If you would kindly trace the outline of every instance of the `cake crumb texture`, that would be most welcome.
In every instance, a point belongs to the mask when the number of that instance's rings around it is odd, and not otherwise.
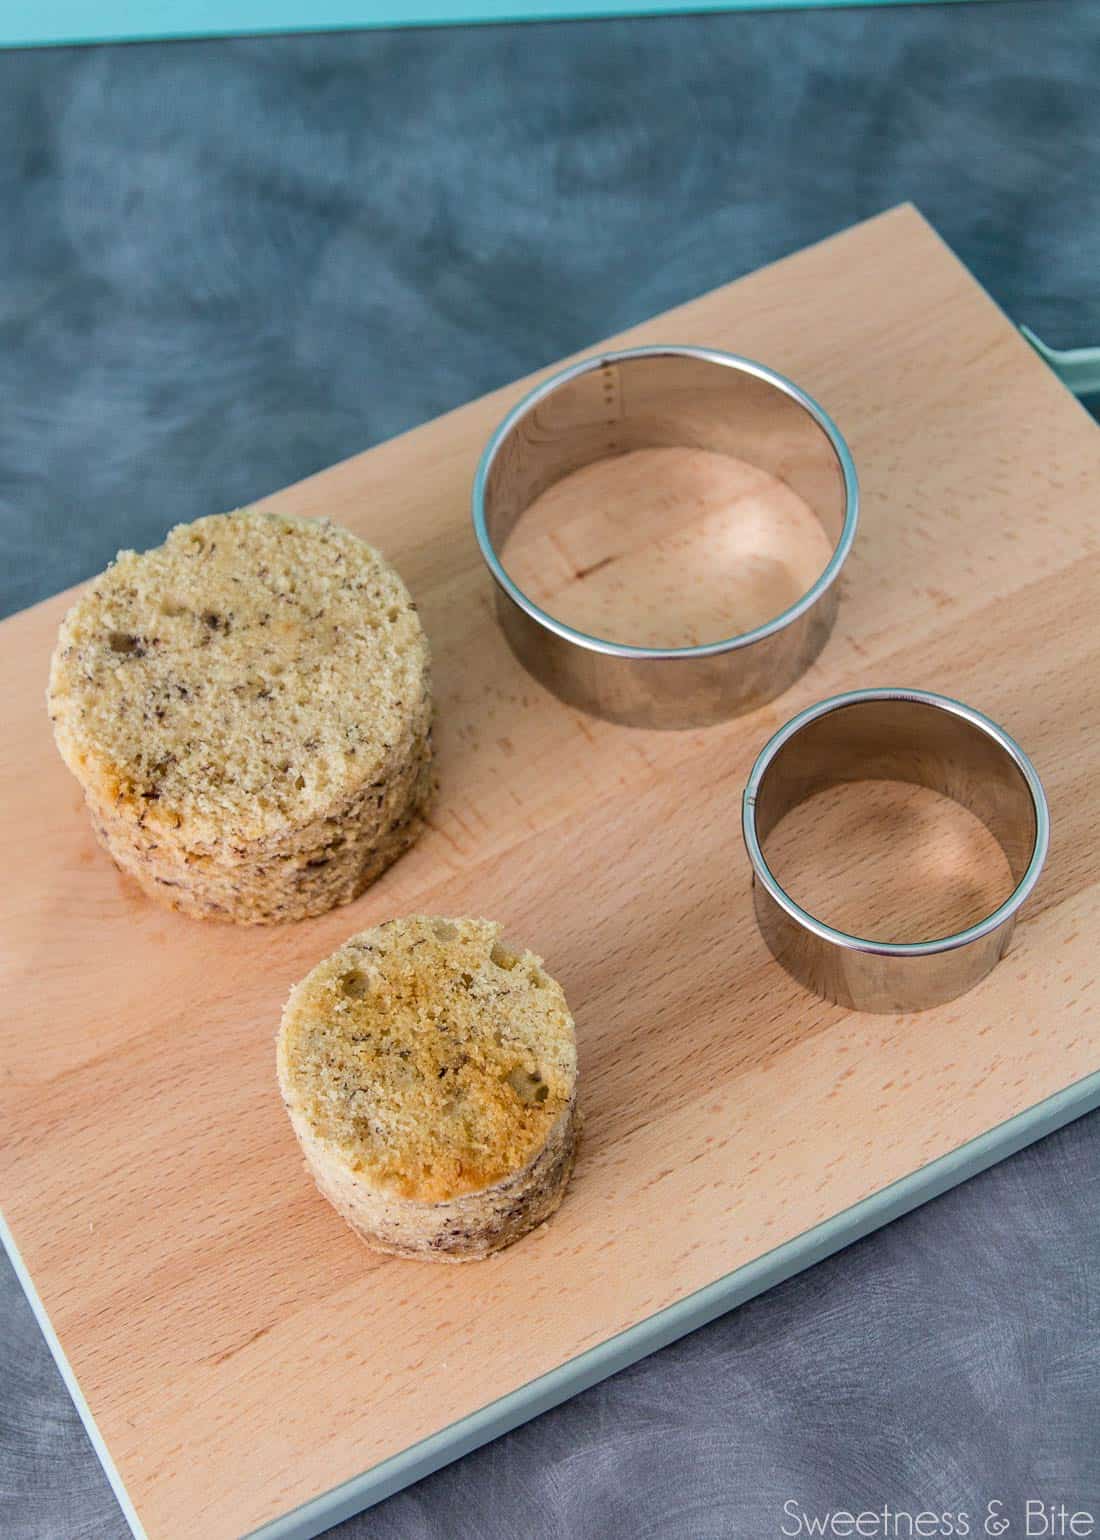
[[[415,838],[432,788],[429,647],[402,579],[371,546],[337,525],[252,509],[207,517],[173,529],[162,546],[144,553],[124,552],[79,597],[62,624],[52,663],[48,699],[59,751],[83,787],[95,829],[117,862],[162,901],[195,914],[247,921],[298,918],[347,900]]]
[[[483,920],[416,916],[392,921],[352,938],[320,964],[293,990],[284,1013],[278,1051],[280,1083],[293,1121],[314,1145],[376,1192],[436,1205],[508,1180],[531,1164],[568,1113],[569,1148],[561,1185],[571,1164],[572,1110],[576,1078],[575,1028],[562,990],[536,955],[504,944],[497,924]]]

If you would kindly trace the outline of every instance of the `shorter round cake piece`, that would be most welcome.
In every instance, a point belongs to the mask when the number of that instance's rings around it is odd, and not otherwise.
[[[96,834],[119,866],[157,900],[194,916],[252,923],[304,918],[352,899],[415,839],[433,789],[429,649],[414,606],[400,577],[374,548],[340,526],[255,509],[208,517],[174,528],[163,545],[142,554],[124,551],[82,594],[63,621],[52,662],[48,700],[58,748],[82,787]]]
[[[284,1011],[276,1051],[281,1092],[307,1164],[321,1192],[371,1248],[391,1254],[437,1261],[477,1260],[510,1244],[549,1217],[559,1206],[573,1165],[577,1132],[575,1030],[563,991],[534,954],[504,944],[497,923],[418,916],[394,920],[353,937],[319,965],[293,990]]]

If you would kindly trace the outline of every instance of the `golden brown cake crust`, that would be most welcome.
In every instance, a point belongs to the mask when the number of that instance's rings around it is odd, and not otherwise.
[[[51,667],[49,706],[59,750],[82,785],[97,835],[119,865],[162,903],[199,917],[259,924],[314,915],[354,897],[416,838],[433,791],[429,649],[411,599],[397,573],[366,542],[327,522],[249,510],[174,528],[162,546],[140,555],[127,551],[82,594],[63,622]]]
[[[418,916],[393,921],[357,936],[316,967],[290,995],[279,1036],[279,1080],[293,1120],[325,1158],[378,1194],[425,1205],[447,1203],[512,1179],[536,1162],[555,1126],[568,1139],[559,1179],[563,1186],[571,1161],[576,1063],[574,1026],[562,990],[531,952],[516,952],[501,942],[499,926],[489,921]]]
[[[430,714],[427,646],[414,607],[400,578],[372,547],[334,524],[253,510],[204,518],[173,529],[162,546],[144,553],[124,552],[80,597],[63,622],[51,669],[50,708],[61,753],[93,796],[140,810],[147,828],[163,830],[191,848],[270,839],[325,813],[385,767],[392,746],[426,731]]]

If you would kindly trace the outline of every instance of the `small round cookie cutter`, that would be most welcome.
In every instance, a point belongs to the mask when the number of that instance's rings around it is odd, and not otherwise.
[[[753,870],[754,904],[759,928],[772,954],[791,975],[818,995],[859,1011],[914,1012],[951,1000],[977,984],[1007,951],[1018,913],[1038,879],[1049,845],[1049,811],[1042,784],[1028,757],[1009,735],[978,711],[948,697],[913,689],[866,689],[836,696],[803,710],[776,733],[759,753],[744,791],[742,817],[744,839]],[[1005,852],[1015,885],[1008,897],[983,919],[953,934],[918,942],[871,941],[837,930],[806,911],[781,887],[769,867],[762,848],[771,832],[788,811],[829,786],[873,779],[902,781],[930,787],[960,803],[984,822]]]
[[[794,383],[761,364],[720,351],[696,347],[652,346],[602,354],[571,366],[537,386],[506,416],[484,449],[473,486],[473,523],[481,554],[495,581],[498,620],[516,657],[536,679],[569,704],[617,723],[656,729],[707,726],[755,708],[785,691],[817,657],[832,630],[838,600],[837,578],[852,545],[858,521],[858,483],[852,456],[839,430],[822,408]],[[686,446],[722,452],[761,467],[785,482],[808,503],[833,543],[832,556],[815,582],[794,604],[753,630],[707,644],[673,648],[635,646],[594,637],[565,624],[534,603],[508,575],[498,553],[523,514],[539,495],[568,474],[601,459],[643,448]]]

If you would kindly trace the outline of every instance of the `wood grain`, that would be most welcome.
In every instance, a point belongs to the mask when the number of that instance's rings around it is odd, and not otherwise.
[[[834,637],[811,672],[780,702],[720,729],[660,735],[609,727],[561,707],[515,665],[491,617],[491,593],[468,528],[467,491],[483,440],[522,387],[509,388],[275,496],[273,506],[342,520],[380,544],[414,590],[435,649],[443,792],[427,837],[356,905],[296,927],[248,932],[202,925],[156,910],[113,870],[94,843],[75,787],[53,751],[41,695],[64,595],[0,627],[9,703],[2,753],[4,1010],[0,1195],[7,1218],[134,1503],[153,1539],[236,1536],[354,1475],[808,1228],[1096,1069],[1100,1056],[1095,954],[1100,673],[1094,492],[1100,473],[1098,432],[914,211],[902,208],[634,330],[623,339],[706,343],[759,357],[802,382],[841,423],[860,469],[866,505]],[[461,1270],[374,1258],[315,1195],[275,1093],[272,1038],[288,987],[348,932],[410,909],[489,914],[544,955],[566,989],[578,1020],[588,1135],[569,1199],[553,1223],[494,1260]],[[771,962],[755,929],[736,812],[751,758],[773,728],[807,702],[855,685],[900,683],[943,690],[988,711],[1028,748],[1048,786],[1055,830],[1049,867],[1003,964],[970,996],[917,1018],[853,1016],[804,993]]]
[[[756,628],[794,604],[816,581],[832,556],[833,544],[808,504],[775,476],[727,455],[690,448],[658,448],[634,451],[598,461],[564,478],[539,497],[511,534],[503,552],[504,566],[520,588],[557,619],[600,638],[641,646],[680,647],[720,640]]]

